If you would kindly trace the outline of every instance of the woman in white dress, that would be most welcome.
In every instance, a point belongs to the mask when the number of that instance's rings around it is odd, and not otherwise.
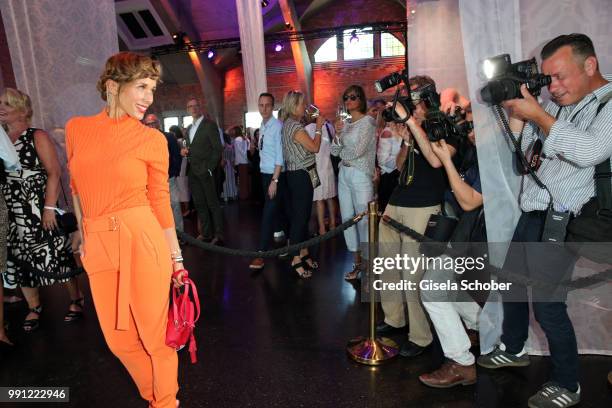
[[[321,185],[314,189],[313,200],[316,204],[319,236],[326,233],[325,218],[325,205],[327,202],[327,209],[329,213],[329,228],[332,229],[336,227],[336,203],[334,198],[337,196],[337,189],[335,177],[330,156],[331,152],[330,148],[332,139],[334,135],[329,133],[333,131],[333,127],[326,121],[322,128],[322,132],[321,143],[319,151],[316,155],[316,164],[317,170],[321,183]],[[315,136],[316,125],[314,122],[306,125],[305,130],[313,140]]]

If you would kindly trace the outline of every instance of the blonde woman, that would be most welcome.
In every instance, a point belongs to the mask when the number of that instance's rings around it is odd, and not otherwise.
[[[76,267],[75,261],[72,255],[70,239],[58,228],[56,217],[57,204],[60,193],[60,180],[61,168],[52,140],[45,131],[31,127],[31,121],[33,113],[31,101],[28,95],[16,89],[8,88],[0,95],[0,123],[6,127],[9,138],[18,154],[22,170],[8,173],[7,182],[1,187],[8,209],[9,220],[7,269],[4,275],[4,283],[9,287],[20,286],[28,304],[29,312],[25,318],[23,325],[24,331],[31,332],[39,328],[39,320],[43,309],[39,295],[39,287],[52,285],[57,282],[66,282],[71,301],[64,321],[74,321],[82,317],[83,297],[76,278],[65,279],[61,277],[72,273]]]
[[[325,119],[320,115],[316,120],[315,136],[312,140],[300,122],[305,112],[306,105],[304,94],[299,91],[291,91],[283,98],[281,120],[283,121],[282,136],[283,157],[285,161],[286,175],[291,213],[289,240],[291,244],[303,242],[308,238],[308,226],[312,209],[313,192],[318,181],[315,155],[319,150],[321,144],[322,128]],[[302,278],[309,278],[317,265],[309,255],[308,248],[304,248],[298,253],[292,253],[291,268]]]

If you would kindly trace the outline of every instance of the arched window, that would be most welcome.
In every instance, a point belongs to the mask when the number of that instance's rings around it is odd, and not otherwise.
[[[389,33],[381,33],[381,57],[402,56],[405,52],[404,46],[401,41],[396,38],[393,34]]]
[[[337,39],[335,35],[324,42],[319,48],[315,54],[314,57],[315,62],[324,62],[337,61],[338,57],[337,48]]]

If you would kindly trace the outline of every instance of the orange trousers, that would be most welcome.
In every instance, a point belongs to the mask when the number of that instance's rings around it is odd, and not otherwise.
[[[113,354],[119,358],[135,382],[142,397],[150,403],[150,407],[175,407],[178,388],[178,361],[176,351],[165,344],[165,340],[172,270],[170,253],[161,228],[149,206],[131,208],[83,220],[84,238],[84,254],[82,261],[89,278],[91,290],[98,318],[106,341]]]

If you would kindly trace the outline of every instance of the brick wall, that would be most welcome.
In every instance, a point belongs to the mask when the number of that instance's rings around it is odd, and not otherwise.
[[[376,58],[368,60],[347,61],[319,64],[313,64],[314,102],[320,106],[324,115],[331,118],[335,115],[336,107],[345,88],[353,84],[363,85],[368,98],[374,98],[379,96],[373,88],[373,82],[389,73],[403,69],[403,58]],[[405,19],[405,9],[392,0],[337,0],[320,12],[302,22],[302,29],[307,30],[380,21],[401,20]],[[273,44],[267,44],[266,64],[268,89],[276,98],[278,108],[284,95],[289,91],[299,87],[290,45],[285,43],[282,52],[272,51]],[[225,70],[224,103],[224,124],[225,128],[242,123],[246,105],[243,71],[240,62]],[[185,86],[162,85],[156,96],[155,111],[160,112],[184,109]],[[326,39],[319,39],[306,42],[311,61],[318,48]],[[201,94],[199,86],[193,85],[191,92]],[[390,91],[382,96],[390,99]]]

